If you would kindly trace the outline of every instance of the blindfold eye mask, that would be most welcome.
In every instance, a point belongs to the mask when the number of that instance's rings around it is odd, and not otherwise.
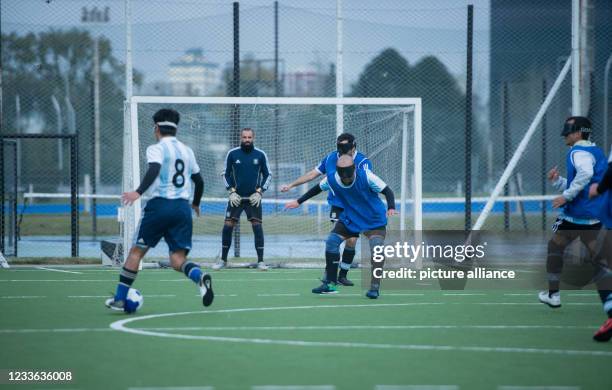
[[[350,152],[355,146],[356,148],[356,143],[354,142],[349,142],[345,143],[337,143],[337,149],[340,154],[346,154]]]
[[[350,165],[352,166],[344,167],[337,167],[337,171],[340,178],[345,179],[352,179],[354,175],[355,169],[355,165]]]

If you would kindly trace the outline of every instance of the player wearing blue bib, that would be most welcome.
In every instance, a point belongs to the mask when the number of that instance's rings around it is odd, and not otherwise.
[[[338,159],[341,155],[347,154],[353,157],[355,166],[357,170],[367,169],[372,171],[372,163],[365,155],[357,151],[355,137],[349,133],[343,133],[337,137],[337,150],[333,151],[326,155],[314,169],[300,177],[290,184],[281,186],[281,191],[285,192],[300,185],[311,181],[320,176],[335,172]],[[355,284],[347,277],[355,256],[355,249],[357,242],[357,238],[351,236],[345,242],[338,279],[339,284],[347,286],[352,286]],[[344,205],[341,200],[332,191],[328,191],[327,201],[330,208],[330,220],[334,223],[338,221],[344,209]]]
[[[124,310],[127,293],[137,275],[140,262],[150,247],[155,247],[163,236],[169,248],[170,263],[175,270],[183,273],[198,285],[204,306],[210,306],[214,297],[211,277],[200,269],[199,265],[185,259],[192,246],[192,210],[199,216],[204,184],[195,156],[191,148],[176,139],[176,134],[180,117],[177,111],[169,109],[161,109],[154,114],[153,118],[155,125],[154,133],[158,142],[148,147],[146,152],[148,169],[138,189],[132,192],[127,192],[122,195],[123,204],[130,205],[142,196],[147,199],[134,243],[121,271],[119,281],[115,295],[106,301],[106,306],[115,310]],[[191,206],[189,202],[192,191],[192,180],[195,185]]]
[[[368,238],[371,250],[378,246],[383,245],[386,233],[387,217],[395,214],[395,202],[392,190],[377,176],[369,170],[357,169],[352,156],[343,155],[338,159],[336,169],[332,172],[328,172],[326,177],[322,181],[297,200],[287,203],[285,209],[296,209],[300,204],[324,191],[330,191],[343,202],[344,210],[327,238],[325,251],[326,265],[326,277],[322,285],[312,290],[313,293],[321,294],[336,293],[338,264],[340,257],[339,249],[342,242],[352,237],[359,237],[361,232]],[[366,293],[367,298],[375,299],[379,296],[380,280],[372,277],[370,290]],[[387,208],[379,197],[379,192],[386,196]]]
[[[589,187],[602,179],[607,165],[605,156],[602,150],[589,140],[591,132],[591,123],[586,117],[570,117],[566,121],[561,134],[570,148],[567,155],[567,179],[560,176],[556,167],[549,172],[548,178],[558,190],[562,191],[562,195],[555,198],[552,203],[554,208],[561,208],[562,210],[553,227],[554,233],[548,244],[548,249],[546,271],[547,269],[549,290],[540,292],[538,296],[540,301],[553,308],[559,308],[561,304],[559,289],[563,264],[563,255],[566,247],[578,237],[589,251],[591,259],[595,259],[597,254],[597,237],[602,226],[600,219],[601,211],[605,204],[604,198],[589,199]]]

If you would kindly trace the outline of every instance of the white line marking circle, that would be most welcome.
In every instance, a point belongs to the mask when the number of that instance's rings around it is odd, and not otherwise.
[[[398,344],[317,341],[287,340],[256,338],[246,338],[214,336],[177,334],[126,327],[125,325],[133,322],[159,318],[199,314],[211,315],[217,313],[230,313],[311,309],[349,308],[361,308],[365,307],[372,308],[402,306],[408,306],[431,305],[436,303],[399,303],[395,304],[367,304],[299,306],[248,308],[224,309],[219,310],[183,312],[156,314],[129,318],[111,323],[110,328],[122,332],[148,336],[190,340],[200,340],[239,343],[260,344],[311,347],[330,347],[353,348],[416,350],[439,351],[488,352],[550,354],[576,356],[595,356],[612,357],[612,352],[591,350],[569,350],[511,347],[454,346],[444,345]]]

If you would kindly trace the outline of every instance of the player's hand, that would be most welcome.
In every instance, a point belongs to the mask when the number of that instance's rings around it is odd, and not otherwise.
[[[389,217],[393,216],[398,214],[396,210],[394,209],[388,209],[386,213],[386,216]]]
[[[566,204],[567,202],[567,201],[564,196],[559,196],[555,198],[554,198],[552,202],[553,209],[554,208],[559,208]]]
[[[286,202],[284,209],[286,210],[291,209],[295,209],[299,207],[301,205],[296,201],[298,200],[294,200],[287,203]]]
[[[250,195],[249,200],[250,204],[255,207],[259,207],[259,206],[261,203],[262,198],[262,194],[258,191],[257,191]]]
[[[240,204],[242,200],[241,196],[239,195],[234,191],[231,191],[229,197],[229,201],[232,207],[238,207]]]
[[[201,210],[199,205],[196,205],[192,204],[191,207],[192,209],[195,213],[197,217],[200,217],[201,213]]]
[[[280,190],[281,188],[281,192],[288,192],[291,188],[291,186],[286,184],[282,184],[284,185],[281,185]]]
[[[131,192],[126,192],[122,194],[122,201],[124,205],[132,205],[136,200],[140,198],[141,195],[138,192],[135,191]]]
[[[598,189],[599,183],[593,183],[589,188],[589,198],[593,198],[599,196]]]
[[[548,173],[548,180],[552,182],[556,181],[559,177],[559,175],[558,166],[554,166]]]

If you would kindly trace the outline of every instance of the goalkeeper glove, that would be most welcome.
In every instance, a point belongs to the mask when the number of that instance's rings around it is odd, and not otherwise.
[[[238,207],[240,204],[242,199],[240,195],[238,194],[237,194],[236,190],[232,188],[230,191],[229,200],[230,205],[234,207]]]
[[[262,196],[261,192],[259,190],[255,190],[257,191],[250,195],[249,200],[251,205],[257,207],[261,204]]]

